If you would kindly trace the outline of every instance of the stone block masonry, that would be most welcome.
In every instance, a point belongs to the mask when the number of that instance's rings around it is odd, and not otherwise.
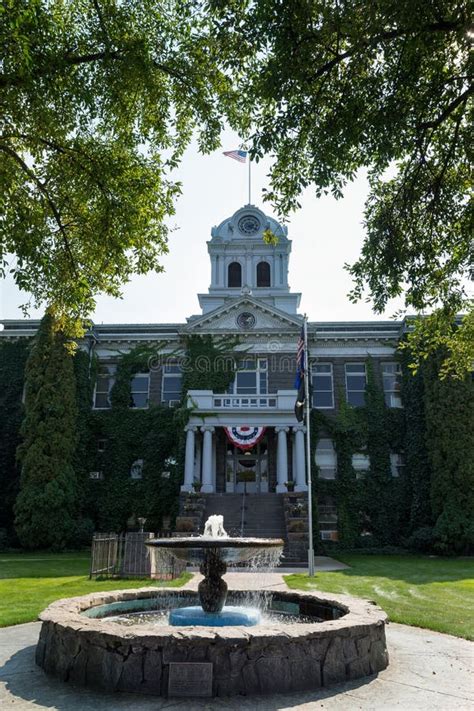
[[[195,592],[146,589],[91,594],[87,596],[58,601],[49,606],[40,616],[43,623],[36,653],[36,663],[46,671],[64,681],[109,691],[123,691],[164,696],[168,694],[169,666],[171,662],[207,662],[213,665],[213,696],[225,696],[307,691],[376,673],[386,668],[388,661],[385,637],[386,616],[380,608],[367,601],[340,595],[324,596],[320,593],[276,592],[271,595],[280,602],[298,602],[300,609],[326,610],[336,618],[314,623],[281,623],[272,621],[252,628],[180,628],[143,624],[133,628],[85,616],[84,611],[114,603],[142,600],[145,607],[155,598],[158,605],[160,596],[195,597]]]

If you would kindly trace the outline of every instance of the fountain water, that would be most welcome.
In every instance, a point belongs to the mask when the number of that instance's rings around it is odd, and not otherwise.
[[[222,577],[227,569],[227,564],[251,562],[255,568],[268,561],[269,555],[273,553],[273,560],[277,563],[283,548],[283,541],[279,539],[233,538],[229,537],[224,528],[223,515],[214,515],[209,517],[205,524],[203,536],[169,539],[152,539],[146,542],[154,558],[153,565],[157,566],[156,556],[160,555],[159,550],[191,563],[199,563],[201,572],[204,577],[198,587],[200,606],[194,606],[171,609],[169,616],[170,624],[176,626],[198,625],[203,626],[233,626],[237,625],[250,626],[258,624],[261,620],[260,609],[243,606],[225,606],[228,587]]]

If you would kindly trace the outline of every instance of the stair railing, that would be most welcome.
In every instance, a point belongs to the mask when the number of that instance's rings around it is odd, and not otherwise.
[[[242,495],[241,512],[241,517],[240,534],[242,538],[244,535],[245,513],[245,506],[246,488],[244,484],[244,490]]]

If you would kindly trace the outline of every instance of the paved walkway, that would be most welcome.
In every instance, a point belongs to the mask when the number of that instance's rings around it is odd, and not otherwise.
[[[390,624],[387,629],[390,663],[388,668],[377,676],[310,693],[255,697],[234,697],[230,699],[179,700],[124,694],[105,694],[74,687],[47,677],[34,663],[34,650],[40,627],[38,622],[0,629],[0,709],[16,711],[134,711],[253,711],[312,711],[317,709],[345,711],[472,711],[474,707],[474,644],[459,638],[397,624]],[[286,587],[280,573],[266,574],[231,573],[225,576],[231,588],[277,589]],[[196,576],[187,586],[195,588],[200,577]]]

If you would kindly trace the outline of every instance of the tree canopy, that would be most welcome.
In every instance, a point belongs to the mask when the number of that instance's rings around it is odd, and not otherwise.
[[[382,312],[391,298],[405,294],[406,307],[413,313],[441,309],[415,332],[411,345],[422,355],[427,348],[448,346],[455,362],[465,368],[472,357],[473,314],[467,301],[466,284],[473,262],[472,156],[473,94],[472,22],[468,0],[188,0],[107,0],[8,0],[0,10],[1,65],[0,172],[0,257],[15,253],[15,281],[39,303],[53,303],[57,313],[83,317],[91,312],[97,292],[116,295],[130,275],[160,268],[160,257],[167,248],[167,220],[180,187],[169,178],[196,129],[202,151],[217,149],[224,119],[242,134],[255,161],[269,154],[273,159],[266,196],[283,216],[297,208],[301,191],[313,185],[317,196],[328,192],[339,198],[361,168],[368,170],[370,189],[365,211],[366,237],[359,260],[347,267],[354,278],[353,300],[368,294],[376,311]],[[454,315],[462,310],[471,310],[462,325],[452,330]]]
[[[120,294],[120,286],[134,274],[160,269],[160,256],[167,251],[167,217],[173,213],[173,201],[180,189],[169,176],[198,126],[200,147],[205,151],[217,148],[224,105],[232,116],[230,79],[222,72],[219,49],[197,4],[178,1],[129,0],[125,2],[94,0],[9,0],[0,7],[0,104],[0,267],[10,268],[19,287],[33,295],[34,304],[54,304],[56,315],[80,319],[92,313],[96,293]],[[17,257],[9,267],[7,254]]]
[[[456,352],[457,362],[469,366],[473,356],[473,312],[460,329],[451,329],[456,312],[468,308],[466,286],[474,262],[472,189],[473,55],[474,27],[467,0],[357,0],[348,3],[337,0],[267,0],[230,2],[217,0],[213,3],[220,33],[231,38],[247,70],[240,75],[241,102],[254,107],[246,133],[256,160],[269,153],[275,157],[270,173],[271,185],[266,196],[284,214],[298,207],[298,198],[304,189],[313,184],[317,195],[332,193],[337,199],[361,167],[368,170],[370,190],[365,209],[366,237],[359,260],[348,268],[354,279],[353,300],[368,294],[377,312],[384,311],[390,298],[405,294],[406,307],[412,312],[443,308],[415,334],[419,354],[436,340],[435,347],[449,343]]]

